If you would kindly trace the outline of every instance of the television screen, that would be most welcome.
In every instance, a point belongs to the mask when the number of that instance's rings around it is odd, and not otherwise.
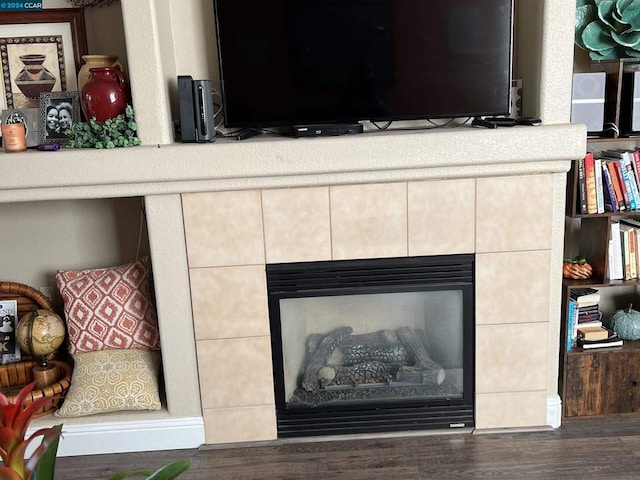
[[[508,114],[510,105],[514,0],[214,0],[225,124],[228,128],[305,125],[316,124],[465,117]]]

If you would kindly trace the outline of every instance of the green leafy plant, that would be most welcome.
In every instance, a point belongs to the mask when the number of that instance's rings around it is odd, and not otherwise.
[[[53,452],[53,462],[55,465],[55,456],[61,431],[61,425],[50,428],[43,428],[36,431],[27,438],[26,435],[29,424],[36,414],[43,408],[51,405],[52,399],[48,397],[43,397],[36,399],[28,405],[24,405],[25,400],[36,384],[32,382],[23,387],[12,402],[0,391],[0,456],[4,464],[0,467],[0,479],[5,480],[38,480],[53,479],[52,470],[50,476],[46,475],[43,470],[51,461],[50,448]],[[41,436],[41,443],[33,452],[30,457],[25,458],[26,451],[30,444]],[[47,461],[38,469],[39,463],[44,457]]]
[[[629,57],[640,57],[640,2],[636,0],[577,0],[575,26],[575,42],[578,47],[588,51],[592,60],[605,60]]]
[[[178,460],[166,465],[153,473],[146,470],[139,470],[128,472],[119,473],[112,476],[107,480],[121,480],[129,477],[143,475],[149,480],[171,480],[177,477],[191,466],[187,460]]]
[[[68,148],[105,148],[128,147],[141,145],[141,141],[137,136],[137,126],[133,109],[130,105],[126,105],[125,113],[103,122],[99,122],[93,117],[87,122],[77,122],[64,132],[70,138],[64,147]]]

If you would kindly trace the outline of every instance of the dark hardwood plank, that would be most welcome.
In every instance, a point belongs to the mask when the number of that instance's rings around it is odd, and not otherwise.
[[[57,460],[56,478],[67,480],[105,479],[115,472],[143,468],[154,470],[174,459],[185,458],[191,462],[191,468],[180,478],[186,480],[288,480],[307,479],[330,480],[393,480],[495,478],[536,480],[571,479],[636,479],[640,458],[640,416],[613,416],[566,420],[559,429],[543,431],[469,434],[429,434],[404,437],[322,441],[272,442],[266,444],[225,447],[205,446],[199,449],[72,457],[62,457]]]

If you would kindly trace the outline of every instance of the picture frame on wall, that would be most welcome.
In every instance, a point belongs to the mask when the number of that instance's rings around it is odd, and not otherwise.
[[[2,67],[2,75],[0,79],[0,110],[13,109],[40,108],[40,93],[67,91],[77,91],[77,75],[82,62],[82,56],[87,53],[86,27],[82,8],[63,8],[35,11],[3,12],[0,16],[0,60]]]
[[[0,118],[0,124],[12,124],[21,123],[25,125],[26,143],[26,147],[38,147],[40,140],[40,108],[12,109],[2,110]]]
[[[66,91],[62,92],[40,93],[40,144],[55,143],[62,145],[66,144],[70,138],[65,134],[65,130],[81,120],[80,111],[80,97],[77,91]]]

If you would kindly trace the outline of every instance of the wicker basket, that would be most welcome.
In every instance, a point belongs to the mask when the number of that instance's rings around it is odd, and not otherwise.
[[[54,306],[48,297],[32,287],[24,284],[13,282],[0,282],[0,299],[7,300],[16,300],[18,305],[18,318],[22,318],[22,316],[28,313],[34,308],[40,308],[54,311]]]
[[[54,305],[44,294],[30,286],[14,282],[0,282],[0,299],[7,300],[16,300],[18,305],[18,319],[35,309],[45,309],[54,311]],[[53,399],[52,404],[42,409],[36,416],[40,416],[51,412],[59,407],[69,388],[72,374],[72,367],[63,361],[50,359],[48,364],[54,364],[56,371],[56,382],[41,389],[33,389],[24,404],[30,404],[35,399],[42,397],[49,397]],[[0,389],[12,402],[23,386],[33,381],[33,369],[38,363],[30,358],[24,361],[0,366]]]
[[[25,405],[32,403],[36,398],[47,397],[53,400],[52,404],[42,409],[36,416],[40,416],[51,412],[59,407],[70,386],[72,371],[72,367],[64,362],[56,360],[53,360],[48,363],[53,364],[56,369],[56,382],[41,389],[34,389],[30,394],[25,401]],[[10,401],[14,401],[18,393],[23,386],[33,381],[33,368],[39,364],[35,361],[27,361],[10,364],[0,365],[0,384],[3,392]]]

